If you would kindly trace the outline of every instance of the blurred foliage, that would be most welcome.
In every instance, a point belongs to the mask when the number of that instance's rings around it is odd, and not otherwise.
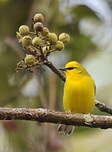
[[[78,5],[76,6],[71,9],[71,13],[74,14],[75,14],[75,18],[77,18],[79,20],[83,18],[94,18],[99,20],[99,18],[95,12],[85,5]]]
[[[46,23],[49,28],[53,32],[59,33],[66,32],[70,34],[71,38],[70,44],[66,46],[63,52],[70,60],[76,60],[81,61],[85,59],[87,55],[92,53],[98,50],[97,45],[93,42],[91,37],[83,34],[80,30],[80,21],[85,18],[88,18],[98,20],[102,22],[96,12],[87,6],[85,5],[78,5],[72,6],[63,11],[59,8],[63,8],[63,4],[58,0],[0,0],[0,63],[0,105],[8,107],[43,107],[43,102],[49,108],[50,103],[50,99],[54,99],[55,109],[62,109],[62,84],[58,78],[53,82],[54,86],[50,86],[49,84],[53,78],[52,74],[47,70],[44,72],[40,72],[35,74],[29,73],[16,73],[15,70],[17,62],[23,55],[21,46],[18,45],[15,34],[18,29],[19,25],[26,24],[31,25],[31,19],[35,12],[41,12],[45,14],[46,18]],[[7,151],[10,152],[11,150],[19,152],[25,151],[34,152],[44,152],[51,151],[53,152],[64,151],[63,146],[63,142],[69,141],[70,137],[64,138],[60,137],[57,133],[56,128],[51,126],[43,125],[31,122],[11,121],[9,122],[1,122],[2,128],[0,128],[6,135],[9,142],[9,147]],[[36,89],[36,84],[33,83],[34,88],[26,85],[34,78],[34,74],[37,79],[38,86]],[[60,67],[64,65],[67,62],[65,57],[64,63],[59,62],[62,57],[61,55],[56,58],[57,62]],[[51,97],[54,88],[57,88],[56,91],[55,99]],[[81,130],[77,130],[81,133],[86,130],[86,135],[89,132],[84,128]],[[32,90],[36,90],[34,95],[31,94]],[[5,141],[0,140],[5,146]],[[28,91],[23,91],[26,87]],[[74,142],[72,138],[73,144]],[[82,140],[79,141],[83,142]],[[6,149],[3,150],[6,151]]]
[[[2,38],[9,35],[11,36],[15,36],[15,31],[17,31],[19,25],[23,23],[26,23],[28,16],[29,11],[31,6],[33,2],[32,0],[27,0],[27,4],[25,1],[25,0],[8,0],[5,2],[0,1],[0,15],[1,21],[0,32],[1,38]]]

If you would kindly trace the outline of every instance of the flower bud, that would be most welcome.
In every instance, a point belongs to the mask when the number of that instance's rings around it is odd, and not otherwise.
[[[61,33],[59,36],[59,40],[63,42],[64,43],[68,43],[70,41],[70,37],[69,34],[65,33]]]
[[[64,43],[61,41],[57,41],[55,47],[57,50],[63,50],[64,48]]]
[[[16,32],[16,36],[18,40],[19,39],[22,37],[20,33],[18,32]]]
[[[44,22],[44,16],[40,13],[38,13],[34,15],[33,19],[35,23],[38,22]]]
[[[42,33],[43,36],[47,36],[49,32],[49,29],[46,27],[44,27]]]
[[[27,68],[26,64],[25,64],[24,60],[22,60],[18,62],[17,65],[17,69],[16,67],[17,72],[20,70]]]
[[[32,38],[29,36],[24,36],[22,39],[22,45],[23,47],[27,47],[27,46],[31,45],[32,41]]]
[[[25,64],[29,66],[34,65],[34,64],[36,61],[35,57],[32,55],[26,55],[25,60],[24,58]]]
[[[48,33],[48,40],[51,42],[56,42],[57,40],[58,39],[56,34],[54,33]]]
[[[20,35],[25,35],[29,34],[30,31],[28,26],[27,25],[23,25],[19,27],[19,31]]]
[[[37,32],[42,32],[43,30],[43,24],[40,22],[36,22],[34,25],[34,30]]]
[[[38,37],[34,37],[32,41],[33,46],[37,47],[38,46],[42,44],[42,39]]]

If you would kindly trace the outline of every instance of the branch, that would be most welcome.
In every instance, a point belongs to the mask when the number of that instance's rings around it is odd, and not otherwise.
[[[44,64],[49,67],[52,71],[60,77],[62,81],[65,81],[65,77],[62,73],[62,72],[59,71],[52,63],[53,62],[48,61],[47,60]]]
[[[100,111],[105,112],[112,115],[112,107],[107,106],[103,103],[102,103],[97,100],[96,99],[96,104],[95,105]]]
[[[57,112],[46,109],[38,108],[39,109],[22,108],[0,108],[0,120],[29,120],[34,121],[45,122],[52,123],[69,125],[80,126],[84,126],[94,128],[100,128],[104,129],[108,128],[112,128],[112,116],[105,116],[91,115],[92,119],[92,121],[88,123],[86,122],[83,114],[69,114],[62,112]]]

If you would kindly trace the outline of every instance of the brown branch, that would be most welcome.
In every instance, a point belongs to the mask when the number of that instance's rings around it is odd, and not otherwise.
[[[65,81],[65,77],[62,73],[62,72],[57,69],[52,63],[53,62],[47,61],[46,60],[44,64],[47,66],[55,73],[61,78],[61,80]]]
[[[103,103],[99,102],[101,101],[96,100],[96,104],[95,105],[100,111],[105,112],[112,115],[112,107],[107,106]]]
[[[60,123],[63,124],[67,125],[84,126],[94,128],[100,128],[104,129],[108,128],[112,128],[112,116],[105,116],[91,115],[92,119],[92,121],[88,123],[85,120],[85,118],[83,114],[69,114],[62,112],[57,112],[46,109],[38,108],[39,109],[17,108],[0,108],[0,120],[27,120],[43,122],[53,123],[60,124]]]

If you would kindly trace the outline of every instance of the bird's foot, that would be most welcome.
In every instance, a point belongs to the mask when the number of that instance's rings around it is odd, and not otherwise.
[[[57,129],[59,132],[64,134],[65,135],[69,135],[73,133],[74,132],[74,128],[76,127],[69,125],[59,124],[58,128]]]

